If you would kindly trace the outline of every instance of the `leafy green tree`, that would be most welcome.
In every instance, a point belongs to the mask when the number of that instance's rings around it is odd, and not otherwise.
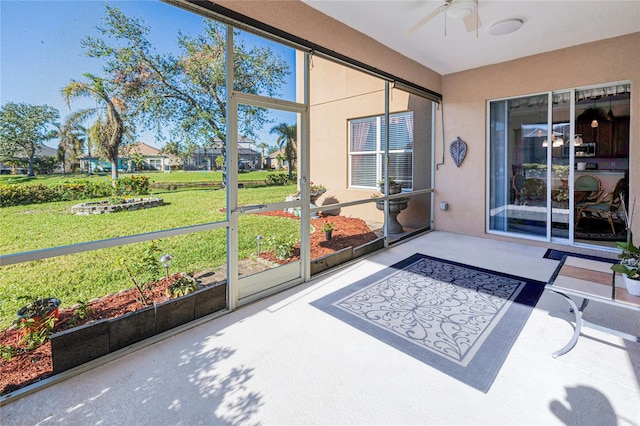
[[[58,110],[48,105],[32,105],[24,103],[15,103],[9,102],[0,109],[0,159],[9,159],[13,157],[24,157],[28,159],[28,176],[34,176],[34,162],[35,154],[41,149],[48,137],[50,127],[59,117]]]
[[[106,15],[98,37],[89,37],[82,41],[88,55],[105,61],[104,71],[126,99],[131,112],[145,128],[155,128],[159,133],[168,126],[172,126],[172,138],[185,141],[186,146],[193,144],[208,146],[217,138],[225,147],[227,138],[225,133],[227,96],[226,89],[226,26],[204,18],[202,32],[195,36],[179,34],[177,39],[179,54],[158,54],[148,40],[149,28],[145,27],[139,19],[127,17],[118,8],[106,6]],[[234,65],[235,90],[253,94],[276,96],[290,71],[287,63],[269,47],[247,47],[236,39],[233,46],[235,58]],[[241,105],[238,111],[239,130],[243,135],[256,137],[255,131],[270,121],[266,109]]]
[[[181,151],[182,147],[180,143],[175,141],[170,141],[172,142],[168,142],[161,148],[160,152],[162,153],[169,154],[177,156],[179,156]]]
[[[277,143],[280,149],[284,150],[284,156],[288,164],[289,179],[292,179],[293,171],[297,157],[296,150],[297,125],[290,125],[286,123],[281,123],[270,129],[270,134],[277,134],[278,136]]]
[[[125,117],[126,103],[124,98],[115,95],[119,87],[114,85],[111,81],[88,73],[83,74],[87,81],[79,81],[73,80],[61,90],[68,107],[72,99],[83,97],[92,97],[96,102],[96,107],[85,109],[75,113],[70,120],[77,122],[81,122],[90,117],[95,116],[96,120],[92,126],[91,131],[103,157],[107,159],[111,164],[112,179],[115,185],[118,175],[118,161],[120,148],[132,141],[125,138],[128,134],[125,125]]]
[[[224,156],[220,155],[215,159],[215,163],[218,168],[221,169],[223,168],[225,164],[225,160]]]
[[[182,143],[182,142],[173,141],[165,144],[161,151],[163,153],[174,155],[180,158],[183,164],[183,168],[186,165],[190,157],[193,155],[197,148],[197,145],[193,142]]]

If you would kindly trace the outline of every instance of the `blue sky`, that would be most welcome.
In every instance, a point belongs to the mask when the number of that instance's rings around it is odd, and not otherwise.
[[[46,1],[0,0],[0,104],[11,102],[22,102],[38,105],[47,104],[59,110],[61,119],[76,111],[93,105],[92,100],[73,100],[70,111],[61,97],[60,90],[73,79],[82,79],[82,74],[88,72],[102,76],[100,60],[85,57],[80,41],[87,35],[97,35],[96,27],[102,25],[102,19],[105,15],[105,2],[96,0],[52,0]],[[179,29],[186,34],[198,34],[202,25],[202,17],[156,0],[120,0],[106,2],[111,6],[119,7],[126,15],[140,17],[151,30],[150,41],[162,51],[177,51],[177,33]],[[293,50],[244,33],[245,43],[268,44],[290,64],[292,73],[288,79],[293,83],[295,72],[295,54]],[[273,115],[275,122],[259,132],[259,140],[275,145],[276,136],[267,132],[273,125],[283,121],[294,123],[292,114],[278,113]],[[165,142],[156,142],[152,132],[138,132],[138,140],[159,147]],[[287,84],[282,90],[285,99],[295,99],[295,84]],[[56,146],[56,141],[51,141],[47,145]]]

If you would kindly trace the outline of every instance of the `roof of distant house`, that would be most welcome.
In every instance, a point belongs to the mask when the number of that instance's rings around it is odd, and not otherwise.
[[[160,149],[154,147],[142,142],[137,142],[132,144],[125,147],[122,151],[124,153],[132,153],[136,152],[144,156],[164,156]]]
[[[285,152],[284,149],[282,149],[277,151],[276,151],[268,155],[267,154],[267,158],[276,159],[278,156],[279,155],[285,156]]]

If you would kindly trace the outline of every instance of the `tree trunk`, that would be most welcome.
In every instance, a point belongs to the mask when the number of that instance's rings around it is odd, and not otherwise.
[[[116,185],[116,181],[118,177],[118,171],[117,166],[118,162],[117,157],[116,159],[111,161],[111,175],[114,188]]]
[[[30,156],[29,158],[28,165],[28,172],[27,176],[31,177],[34,176],[35,176],[34,171],[34,156]]]

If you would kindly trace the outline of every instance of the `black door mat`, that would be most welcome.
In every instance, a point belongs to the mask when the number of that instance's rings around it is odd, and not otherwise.
[[[548,249],[542,258],[546,258],[554,260],[561,260],[565,256],[570,256],[587,259],[610,263],[613,264],[618,263],[618,259],[613,259],[596,256],[568,252],[552,249]]]

